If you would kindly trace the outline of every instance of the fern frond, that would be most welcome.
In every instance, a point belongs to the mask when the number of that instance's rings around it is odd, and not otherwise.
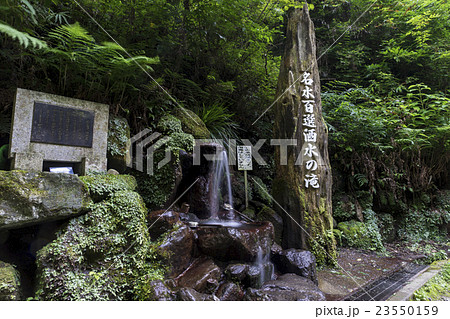
[[[1,23],[0,24],[0,33],[2,33],[10,37],[15,40],[18,40],[20,45],[27,49],[30,45],[37,49],[47,48],[47,44],[43,41],[36,38],[24,32],[22,32],[8,25]]]

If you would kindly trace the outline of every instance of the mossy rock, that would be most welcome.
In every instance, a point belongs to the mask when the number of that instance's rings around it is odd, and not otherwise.
[[[0,261],[0,301],[16,301],[20,299],[20,285],[19,274],[17,270],[11,265],[4,262]]]
[[[107,200],[92,205],[89,213],[71,220],[57,235],[57,239],[52,242],[39,251],[37,255],[37,289],[36,298],[40,300],[138,300],[147,298],[147,292],[153,280],[162,280],[165,272],[165,267],[160,264],[156,250],[156,245],[150,241],[146,220],[147,211],[141,197],[135,192],[128,190],[119,190],[110,194]],[[108,180],[100,178],[95,184],[108,183]],[[108,184],[103,187],[108,188]]]
[[[255,211],[255,210],[249,207],[250,208],[247,208],[240,213],[251,219],[255,219],[256,216]]]
[[[120,172],[124,172],[127,166],[127,163],[131,161],[129,152],[130,144],[130,128],[127,120],[121,117],[110,115],[109,120],[108,137],[107,150],[108,168],[112,168]]]
[[[137,186],[136,180],[133,176],[127,175],[97,174],[99,175],[83,176],[79,178],[87,187],[89,191],[92,198],[97,202],[105,199],[109,196],[118,191],[126,190],[130,191],[134,191]]]
[[[204,123],[197,114],[190,110],[183,108],[184,109],[178,108],[175,112],[175,116],[180,120],[182,127],[183,131],[190,134],[194,136],[194,138],[201,139],[207,139],[211,138],[211,134]]]
[[[383,250],[383,246],[381,242],[379,234],[375,234],[373,230],[364,223],[354,220],[349,221],[338,223],[338,229],[342,232],[341,239],[343,245],[348,247],[364,249],[371,250]]]
[[[135,170],[129,170],[128,172],[136,177],[138,186],[137,190],[144,199],[145,203],[149,209],[156,210],[168,205],[173,199],[182,176],[181,174],[180,155],[180,151],[193,152],[194,140],[193,136],[182,131],[180,120],[171,115],[165,115],[158,123],[157,130],[170,138],[163,143],[161,139],[155,144],[154,163],[159,163],[165,157],[165,153],[168,149],[171,155],[171,159],[169,163],[160,168],[154,169],[153,174],[148,174],[145,172],[139,172]]]
[[[58,174],[47,172],[38,173],[34,172],[16,171],[0,171],[0,201],[2,214],[0,214],[0,229],[16,228],[58,220],[77,216],[87,210],[92,201],[85,186],[76,175],[64,174]]]

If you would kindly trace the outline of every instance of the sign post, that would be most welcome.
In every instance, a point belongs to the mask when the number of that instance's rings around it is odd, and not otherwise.
[[[252,151],[251,146],[237,146],[237,152],[238,170],[242,170],[244,171],[244,175],[245,197],[245,204],[246,210],[248,207],[248,183],[247,172],[248,170],[252,170]]]

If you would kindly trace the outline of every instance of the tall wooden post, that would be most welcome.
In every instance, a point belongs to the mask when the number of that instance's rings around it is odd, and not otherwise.
[[[309,15],[307,3],[301,8],[291,8],[288,12],[288,22],[284,54],[281,64],[276,97],[282,95],[275,104],[274,109],[275,113],[274,138],[280,141],[285,139],[296,140],[286,147],[286,158],[280,158],[283,154],[282,147],[276,148],[275,156],[276,160],[276,176],[273,183],[273,194],[275,199],[283,208],[277,207],[278,212],[283,216],[284,227],[282,244],[284,248],[298,248],[311,250],[315,254],[318,264],[333,263],[336,256],[336,246],[332,231],[332,204],[331,200],[332,184],[332,178],[328,152],[328,133],[322,114],[320,91],[320,82],[316,58],[316,48],[314,27]]]

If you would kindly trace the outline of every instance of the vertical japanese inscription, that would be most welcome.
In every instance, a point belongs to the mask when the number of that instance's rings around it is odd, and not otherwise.
[[[95,115],[94,112],[53,105],[37,102],[34,105],[33,115],[31,137],[31,142],[43,143],[83,147],[92,147],[94,119]]]
[[[307,172],[304,180],[306,189],[307,188],[311,187],[316,189],[320,187],[318,177],[316,173],[318,166],[318,164],[316,160],[319,155],[315,143],[317,142],[316,123],[315,114],[314,116],[315,99],[312,87],[313,83],[313,79],[310,79],[311,73],[305,71],[302,75],[301,83],[303,83],[305,87],[302,91],[302,102],[304,107],[303,126],[306,127],[303,132],[304,142],[307,143],[303,156],[306,157],[305,165]]]

